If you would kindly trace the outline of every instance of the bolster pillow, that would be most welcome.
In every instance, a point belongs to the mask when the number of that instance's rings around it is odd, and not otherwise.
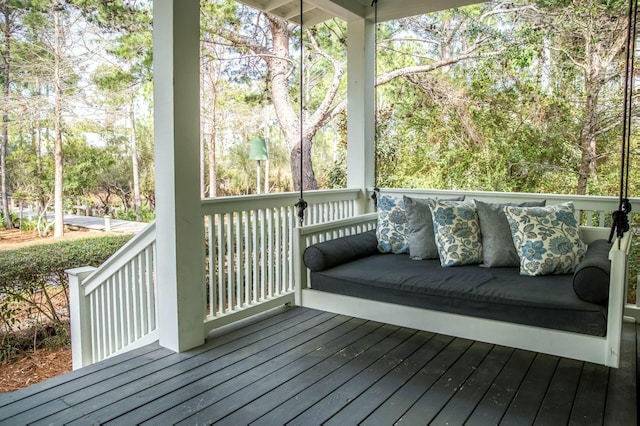
[[[603,305],[607,304],[609,294],[610,272],[610,261],[608,257],[612,245],[606,240],[596,240],[589,244],[588,248],[582,261],[576,266],[573,277],[573,285],[575,293],[581,299],[588,302]]]
[[[348,262],[377,253],[377,240],[375,230],[371,230],[366,232],[339,238],[315,244],[308,247],[304,250],[303,260],[305,264],[311,271],[316,272],[323,271],[339,265]]]

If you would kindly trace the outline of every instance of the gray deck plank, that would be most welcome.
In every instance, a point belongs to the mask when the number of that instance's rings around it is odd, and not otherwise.
[[[87,376],[98,373],[103,374],[106,370],[113,369],[120,369],[125,368],[125,363],[129,360],[135,360],[135,358],[157,350],[159,347],[157,343],[153,343],[124,353],[119,355],[117,359],[111,358],[95,363],[81,369],[75,370],[66,374],[57,376],[37,384],[20,389],[13,392],[0,393],[0,412],[4,412],[3,410],[9,405],[21,400],[52,389]]]
[[[107,368],[83,375],[69,381],[65,381],[61,385],[52,387],[44,391],[38,392],[17,400],[3,407],[0,411],[0,425],[4,424],[5,420],[9,420],[6,424],[17,422],[31,422],[68,408],[68,404],[64,400],[65,396],[82,391],[87,388],[103,382],[115,376],[125,376],[136,370],[142,365],[160,361],[174,354],[168,349],[156,347],[156,349],[141,356],[129,359],[122,363],[111,365]]]
[[[105,407],[108,415],[100,418],[103,423],[113,419],[116,423],[137,424],[177,407],[175,411],[184,413],[183,407],[188,407],[191,401],[195,404],[193,408],[206,406],[206,401],[216,397],[221,398],[247,386],[267,375],[294,362],[299,358],[318,349],[334,340],[342,337],[363,324],[366,321],[342,316],[338,316],[315,327],[312,333],[301,333],[286,340],[276,346],[255,354],[214,374],[210,373],[207,366],[195,369],[184,375],[152,386],[135,395],[135,403],[121,404],[114,408]],[[95,419],[97,412],[91,417]],[[165,416],[164,421],[170,421]]]
[[[375,383],[363,390],[359,381],[352,380],[334,390],[290,422],[290,424],[303,426],[316,423],[323,423],[335,415],[354,423],[358,423],[363,420],[375,409],[387,399],[394,391],[398,389],[454,339],[449,336],[435,335],[402,363]],[[337,416],[337,422],[342,421]]]
[[[498,376],[473,412],[467,420],[466,424],[470,426],[489,425],[495,425],[499,423],[508,408],[530,367],[534,359],[536,354],[532,352],[520,350],[516,350],[512,355],[505,367]]]
[[[384,325],[375,332],[317,362],[313,358],[305,369],[289,379],[281,376],[274,376],[256,383],[246,392],[236,393],[232,399],[238,398],[244,401],[240,410],[229,411],[227,405],[227,401],[221,400],[221,406],[211,407],[200,412],[196,419],[198,423],[201,419],[218,424],[237,425],[249,423],[275,407],[312,383],[322,379],[335,370],[365,354],[372,348],[384,346],[389,341],[394,345],[408,338],[407,334],[416,332],[403,330],[396,326]],[[191,423],[191,419],[187,419],[187,423]],[[391,339],[386,338],[393,335]],[[247,397],[252,399],[246,401]]]
[[[433,420],[430,424],[437,425],[449,425],[464,424],[505,366],[514,350],[503,346],[495,346],[469,378],[460,388]]]
[[[372,425],[393,424],[442,376],[446,373],[450,366],[454,364],[471,345],[474,342],[464,339],[454,339],[451,343],[427,364],[366,418],[362,423]],[[346,424],[338,417],[332,417],[326,424],[340,426]]]
[[[383,324],[372,322],[366,322],[336,339],[333,339],[319,347],[312,344],[293,353],[293,358],[291,362],[278,365],[278,360],[273,360],[276,364],[273,369],[266,374],[260,374],[259,370],[253,369],[246,374],[241,375],[234,380],[226,382],[222,385],[185,401],[178,406],[158,412],[157,416],[148,419],[148,424],[171,423],[176,423],[204,410],[215,411],[216,404],[226,407],[226,409],[233,410],[242,408],[243,400],[228,398],[237,395],[247,395],[248,391],[255,392],[255,385],[272,376],[281,378],[292,377],[305,370],[310,362],[318,363],[323,359],[370,334],[380,328]],[[202,413],[201,417],[206,419],[206,413]]]
[[[414,423],[483,425],[490,424],[637,424],[637,364],[640,327],[629,323],[624,326],[620,369],[610,369],[603,366],[419,331],[294,306],[217,332],[214,338],[195,350],[179,354],[151,345],[14,393],[0,394],[0,425],[43,424],[172,424],[176,423],[265,424],[373,424]]]
[[[372,385],[403,362],[408,357],[422,347],[434,334],[418,332],[412,335],[407,339],[385,352],[381,344],[375,346],[374,350],[356,358],[360,365],[356,366],[349,363],[338,369],[320,381],[316,382],[252,423],[258,425],[268,425],[278,423],[286,423],[311,406],[316,404],[320,399],[325,397],[337,388],[349,383],[358,388],[365,389]],[[380,356],[375,357],[378,351]],[[385,343],[390,340],[386,338]]]
[[[620,366],[618,369],[610,369],[608,390],[606,403],[604,420],[606,424],[614,424],[636,425],[638,421],[637,413],[636,400],[637,385],[636,380],[636,356],[635,352],[636,342],[636,334],[634,329],[629,326],[625,326],[622,332],[624,343],[621,351]]]
[[[539,424],[567,424],[569,420],[584,363],[579,361],[567,359],[560,359],[554,375],[547,390],[535,420]]]
[[[481,342],[474,342],[472,345],[440,379],[412,405],[412,407],[398,420],[397,424],[402,425],[413,425],[426,423],[430,423],[453,397],[488,355],[492,349],[492,345]]]
[[[559,359],[558,357],[538,353],[521,385],[500,423],[506,425],[517,424],[533,424],[550,382],[555,372]]]
[[[160,347],[154,343],[72,372],[23,389],[18,391],[0,395],[0,420],[15,416],[23,411],[25,406],[33,412],[33,408],[47,404],[47,412],[54,412],[54,406],[48,403],[57,398],[61,398],[80,389],[100,382],[113,376],[126,373],[140,366],[156,359],[171,355],[171,351]],[[259,332],[267,327],[287,321],[293,321],[301,315],[305,313],[304,310],[289,309],[276,316],[267,318],[263,321],[248,325],[235,333],[221,336],[215,343],[222,344],[231,339],[236,339],[248,334]],[[313,313],[320,315],[320,311],[309,310]]]
[[[586,424],[603,424],[606,396],[608,384],[609,368],[603,366],[590,363],[585,363],[583,367],[579,385],[575,397],[574,404],[569,422],[569,424],[575,425]]]
[[[166,357],[143,364],[125,374],[119,374],[76,390],[62,398],[68,406],[63,411],[54,412],[47,406],[37,412],[32,412],[18,419],[37,425],[39,420],[46,424],[63,420],[67,423],[72,420],[78,419],[114,402],[122,399],[136,392],[143,387],[170,374],[179,375],[198,365],[215,360],[219,367],[225,362],[233,362],[233,356],[241,356],[241,350],[249,346],[266,347],[272,344],[277,344],[283,334],[294,333],[299,328],[311,328],[315,323],[335,315],[314,311],[310,311],[301,315],[292,317],[300,322],[283,323],[277,320],[270,328],[260,327],[245,336],[235,336],[230,342],[227,338],[221,339],[210,346],[204,345],[194,350],[182,353],[174,353]]]

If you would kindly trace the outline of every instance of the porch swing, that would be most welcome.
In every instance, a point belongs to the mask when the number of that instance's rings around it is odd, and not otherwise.
[[[629,12],[620,188],[618,208],[613,214],[613,223],[610,229],[603,226],[604,216],[600,216],[599,227],[578,225],[572,201],[576,210],[589,210],[596,201],[567,196],[544,194],[547,202],[558,203],[548,207],[514,206],[512,202],[532,202],[536,197],[532,194],[457,191],[386,190],[391,196],[399,193],[432,210],[414,210],[413,217],[422,223],[422,231],[431,229],[436,249],[440,259],[426,257],[416,260],[405,254],[383,254],[381,244],[381,191],[375,187],[372,196],[377,212],[310,226],[303,226],[306,204],[302,183],[297,207],[300,224],[294,231],[294,252],[297,257],[294,267],[296,282],[295,301],[297,305],[426,331],[596,363],[618,368],[620,360],[620,348],[631,235],[628,217],[631,207],[628,196],[629,146],[631,119],[631,89],[633,81],[633,56],[637,15],[637,0],[630,0]],[[443,259],[459,256],[468,241],[456,240],[455,228],[439,224],[436,209],[445,209],[458,220],[473,208],[471,203],[448,203],[433,199],[443,195],[471,196],[475,203],[491,207],[486,214],[496,232],[506,224],[510,244],[517,245],[518,253],[524,253],[525,233],[516,223],[524,217],[529,221],[537,215],[559,219],[570,230],[560,236],[573,241],[573,262],[568,270],[538,273],[526,268],[535,263],[525,256],[520,256],[519,268],[512,265],[479,265],[477,261],[447,264]],[[489,235],[479,231],[483,221],[476,210],[477,244],[486,245]],[[375,23],[377,23],[377,0],[373,0]],[[302,104],[300,119],[302,144]],[[410,233],[418,229],[410,224]],[[452,238],[456,244],[447,245]],[[466,231],[472,228],[465,223]]]

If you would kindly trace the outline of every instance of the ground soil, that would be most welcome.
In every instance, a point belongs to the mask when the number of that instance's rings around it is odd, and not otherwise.
[[[71,371],[72,366],[70,345],[59,347],[46,346],[38,349],[18,352],[10,361],[0,364],[0,392],[7,392],[16,390]],[[64,239],[74,239],[106,235],[102,233],[81,230],[65,230],[64,237],[60,238],[38,236],[36,232],[22,232],[18,230],[0,230],[0,250],[16,248],[36,244],[50,243]]]

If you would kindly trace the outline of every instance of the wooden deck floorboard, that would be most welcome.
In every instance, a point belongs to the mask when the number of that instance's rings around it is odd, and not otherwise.
[[[179,355],[156,345],[150,345],[16,392],[0,394],[0,425],[41,424],[196,424],[211,423],[235,425],[391,424],[478,425],[509,424],[598,424],[613,425],[637,423],[637,362],[640,330],[633,324],[625,323],[621,369],[612,369],[588,363],[419,331],[313,310],[293,307],[218,333],[197,349]]]

